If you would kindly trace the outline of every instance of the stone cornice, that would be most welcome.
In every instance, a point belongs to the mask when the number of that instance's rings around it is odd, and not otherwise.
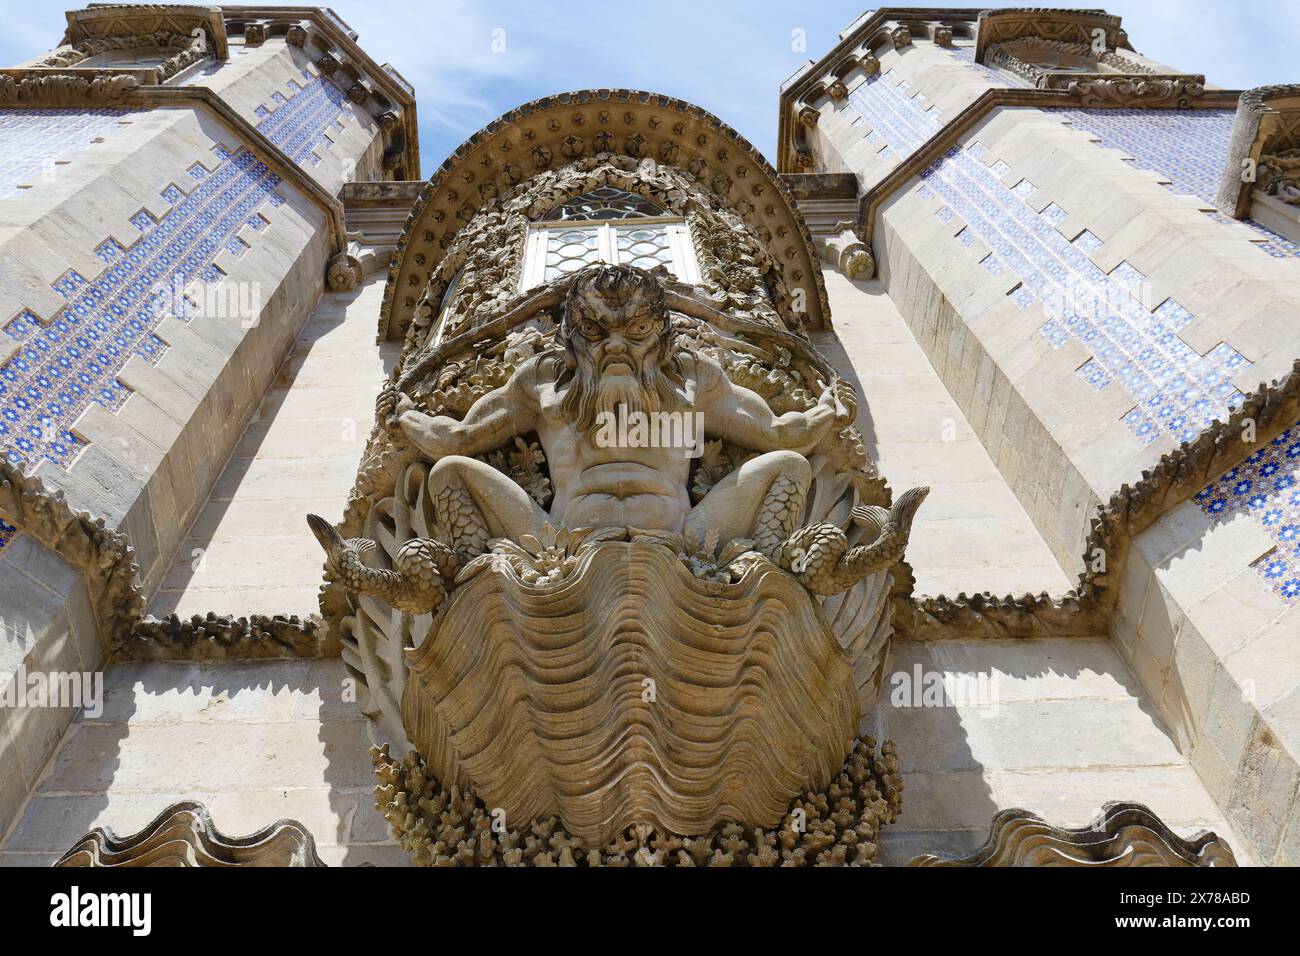
[[[253,615],[237,617],[210,612],[206,615],[182,619],[173,614],[162,619],[146,618],[138,622],[127,635],[113,646],[113,659],[119,661],[296,659],[311,659],[338,656],[342,649],[316,614],[303,619],[296,615]]]
[[[811,328],[829,327],[830,311],[813,239],[787,187],[761,154],[748,141],[715,116],[683,100],[641,91],[601,89],[580,91],[547,97],[511,110],[470,137],[447,158],[416,201],[393,258],[383,304],[386,338],[399,339],[409,324],[422,293],[446,251],[474,215],[521,182],[587,155],[624,155],[686,170],[745,221],[775,260],[789,289],[805,288],[805,324]]]
[[[947,27],[963,23],[972,30],[979,12],[977,8],[913,7],[884,7],[873,12],[842,35],[840,42],[819,60],[803,69],[783,85],[779,99],[776,167],[783,173],[800,172],[796,160],[795,140],[798,119],[794,116],[799,104],[812,89],[822,84],[831,76],[838,78],[846,75],[853,67],[846,62],[860,50],[869,51],[884,45],[896,43],[894,32],[901,23],[919,24],[936,21]],[[948,30],[946,45],[951,43],[951,29]]]
[[[64,40],[66,44],[74,46],[89,40],[148,35],[162,32],[190,37],[197,28],[205,31],[218,59],[228,59],[228,41],[221,7],[205,5],[135,4],[112,5],[105,4],[67,12],[67,29]]]
[[[356,33],[347,29],[328,14],[324,8],[278,5],[225,5],[221,9],[226,21],[242,30],[249,21],[269,21],[288,30],[286,40],[300,46],[314,45],[325,54],[335,56],[346,70],[363,75],[369,93],[379,93],[381,112],[386,110],[385,100],[397,106],[401,131],[401,147],[406,176],[419,176],[421,172],[417,107],[413,89],[397,71],[387,64],[378,64],[358,45]],[[294,36],[294,28],[301,32]]]

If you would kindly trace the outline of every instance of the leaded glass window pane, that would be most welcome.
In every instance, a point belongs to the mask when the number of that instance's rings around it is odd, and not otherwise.
[[[662,223],[635,227],[616,227],[616,242],[619,263],[631,265],[646,269],[653,269],[660,265],[673,266],[673,258],[669,238],[668,227]]]
[[[601,260],[599,226],[583,229],[570,229],[551,232],[548,238],[545,259],[544,281],[550,281],[561,275],[577,271],[584,266]]]
[[[565,202],[546,215],[545,221],[602,221],[665,216],[666,211],[654,203],[630,192],[610,186],[602,186],[574,199]]]

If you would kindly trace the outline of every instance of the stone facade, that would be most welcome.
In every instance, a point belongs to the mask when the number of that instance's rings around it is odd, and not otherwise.
[[[0,863],[20,865],[797,865],[1294,864],[1300,861],[1300,611],[1300,221],[1296,214],[1296,88],[1226,91],[1136,53],[1119,18],[1101,11],[886,8],[866,14],[782,86],[774,163],[709,112],[665,95],[613,89],[575,91],[522,105],[482,128],[421,182],[414,90],[394,67],[374,63],[339,16],[320,8],[111,6],[71,12],[61,44],[0,76],[0,323],[0,735]],[[60,673],[102,689],[91,701],[33,700],[32,676]],[[629,438],[627,413],[676,417],[679,444]]]

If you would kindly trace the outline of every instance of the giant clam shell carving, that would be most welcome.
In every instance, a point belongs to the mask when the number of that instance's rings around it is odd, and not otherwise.
[[[607,542],[585,552],[570,577],[528,585],[501,559],[465,585],[411,658],[402,711],[407,733],[440,779],[472,781],[483,799],[515,821],[557,816],[590,845],[604,844],[632,823],[648,823],[679,834],[706,834],[717,824],[733,818],[771,827],[780,820],[795,793],[824,787],[839,768],[856,732],[857,712],[851,665],[806,592],[792,577],[766,562],[751,565],[736,584],[694,578],[670,550],[652,544]],[[644,607],[666,611],[647,616]]]

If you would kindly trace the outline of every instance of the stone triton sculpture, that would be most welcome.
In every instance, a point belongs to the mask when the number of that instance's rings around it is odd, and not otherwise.
[[[526,834],[543,823],[576,859],[621,859],[620,842],[637,826],[737,860],[738,846],[767,847],[805,796],[839,822],[806,846],[792,836],[785,851],[756,852],[754,860],[873,860],[875,829],[896,814],[901,786],[893,770],[868,771],[846,763],[863,735],[889,657],[892,579],[926,488],[892,495],[867,458],[856,424],[857,397],[807,339],[801,302],[825,302],[798,263],[816,263],[812,252],[788,253],[791,229],[751,226],[752,204],[725,196],[726,176],[702,177],[707,166],[665,146],[662,161],[559,144],[574,162],[527,177],[503,167],[480,210],[456,213],[460,228],[429,262],[442,177],[427,186],[396,253],[383,325],[391,331],[408,315],[402,358],[376,402],[376,423],[348,510],[337,529],[315,515],[308,520],[327,557],[322,609],[361,688],[360,705],[420,783],[397,787],[390,758],[379,760],[381,808],[423,862],[514,859],[505,843],[466,855],[456,850],[469,820],[503,820],[506,833]],[[764,216],[800,222],[776,177],[743,165],[750,196],[771,195]],[[573,264],[535,251],[560,227],[567,243],[604,251]],[[648,126],[697,143],[712,135],[654,113]],[[440,800],[450,809],[409,819],[401,800]],[[400,276],[425,290],[413,309],[394,286]],[[498,176],[486,157],[453,178]],[[551,164],[553,153],[539,144],[531,154],[536,164]],[[642,110],[686,107],[658,99]]]

